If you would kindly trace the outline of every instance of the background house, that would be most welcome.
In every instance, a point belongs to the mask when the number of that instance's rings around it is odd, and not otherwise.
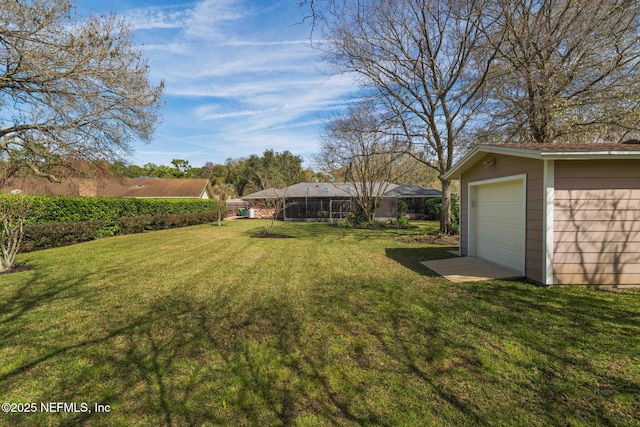
[[[425,205],[428,199],[442,198],[442,192],[437,190],[424,187],[414,184],[404,184],[390,190],[385,193],[385,196],[390,197],[395,197],[397,201],[403,200],[407,205],[407,214],[410,218],[419,219],[423,219],[425,212]]]
[[[208,179],[149,178],[98,179],[94,178],[68,178],[62,179],[58,182],[52,182],[42,177],[26,176],[28,177],[15,177],[8,180],[1,192],[6,193],[17,193],[42,195],[101,197],[165,198],[194,198],[209,199],[213,198],[211,186]]]
[[[476,256],[517,271],[523,276],[545,285],[566,284],[613,285],[620,286],[640,284],[640,144],[635,144],[516,144],[510,145],[478,145],[447,173],[446,177],[461,180],[460,218],[460,253],[465,256]]]
[[[283,219],[293,221],[330,221],[342,219],[357,209],[356,196],[356,184],[344,182],[302,182],[280,190],[268,189],[241,197],[252,207],[256,210],[256,217],[271,216],[273,211],[265,211],[266,200],[276,195],[284,199],[286,207],[283,214]],[[397,199],[402,198],[418,203],[432,197],[438,197],[442,194],[438,191],[414,185],[400,185],[389,183],[387,184],[376,184],[377,187],[386,185],[386,191],[382,198],[380,207],[376,211],[375,217],[379,220],[389,220],[397,217]]]

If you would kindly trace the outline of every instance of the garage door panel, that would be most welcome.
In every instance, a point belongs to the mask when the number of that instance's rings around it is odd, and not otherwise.
[[[525,216],[524,211],[525,207],[523,183],[522,179],[481,185],[476,186],[476,205],[475,209],[476,227],[476,255],[482,258],[500,265],[520,271],[522,267],[524,256],[524,226]]]

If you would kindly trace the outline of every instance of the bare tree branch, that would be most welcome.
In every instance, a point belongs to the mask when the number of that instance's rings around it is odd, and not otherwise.
[[[485,42],[486,34],[482,29],[492,28],[494,22],[483,12],[488,0],[371,0],[367,1],[333,0],[325,15],[324,39],[329,41],[325,47],[326,59],[333,64],[338,72],[351,72],[359,76],[365,90],[377,97],[380,106],[397,123],[394,131],[407,146],[398,149],[438,170],[443,192],[443,212],[440,230],[444,233],[452,233],[450,210],[450,181],[442,177],[451,167],[457,145],[462,134],[484,102],[483,86],[498,46],[492,48]]]
[[[0,12],[0,105],[4,113],[0,120],[0,167],[6,168],[5,177],[18,166],[28,167],[34,172],[53,178],[54,173],[43,171],[51,161],[68,156],[89,161],[97,159],[121,160],[131,152],[130,143],[136,139],[150,141],[159,118],[163,83],[155,86],[150,83],[148,65],[134,45],[130,29],[126,23],[113,17],[90,17],[84,24],[78,24],[72,13],[72,4],[65,0],[40,1],[30,0],[9,1],[3,0]]]
[[[486,127],[479,135],[483,139],[545,142],[564,141],[603,141],[620,140],[640,131],[640,8],[640,2],[629,0],[615,1],[599,0],[494,0],[486,11],[499,25],[484,30],[489,44],[499,37],[499,55],[487,87],[490,111]]]

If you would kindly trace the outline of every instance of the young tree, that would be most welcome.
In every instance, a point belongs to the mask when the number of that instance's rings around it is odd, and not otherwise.
[[[376,114],[375,105],[366,103],[362,103],[350,108],[347,114],[335,117],[325,125],[325,136],[321,143],[320,152],[316,159],[318,166],[328,172],[339,170],[344,170],[346,180],[352,183],[357,204],[361,208],[369,223],[374,220],[375,213],[389,184],[407,171],[398,167],[403,156],[385,131],[383,123]]]
[[[232,190],[228,186],[224,185],[217,184],[212,187],[213,192],[215,200],[215,211],[218,226],[222,226],[222,221],[226,215],[227,209],[227,201],[232,195]]]
[[[65,0],[0,0],[0,104],[3,114],[0,124],[0,157],[6,167],[0,176],[7,179],[21,168],[29,168],[33,173],[55,179],[55,175],[44,170],[43,165],[50,166],[66,156],[90,162],[97,159],[122,160],[131,150],[130,143],[135,139],[150,141],[159,117],[163,82],[156,86],[150,83],[148,65],[134,45],[131,32],[126,23],[113,17],[91,17],[80,25],[72,15],[72,4]]]
[[[485,34],[479,28],[491,28],[483,9],[488,0],[327,0],[318,2],[302,1],[312,7],[313,14],[321,7],[325,45],[319,44],[326,52],[326,59],[335,66],[336,72],[355,72],[365,89],[378,98],[379,104],[397,124],[395,135],[398,141],[405,141],[404,150],[438,172],[443,194],[440,233],[449,234],[453,232],[450,212],[451,182],[442,176],[451,168],[456,147],[466,127],[479,111],[483,101],[480,95],[494,52],[487,47]]]
[[[281,215],[283,215],[286,208],[291,205],[286,203],[286,189],[281,189],[271,187],[264,190],[265,194],[265,197],[262,202],[262,207],[272,212],[269,218],[266,218],[265,235],[269,236],[274,234],[273,231],[275,223]]]
[[[640,126],[640,2],[628,0],[617,1],[603,0],[494,0],[486,10],[497,25],[484,29],[488,42],[499,51],[486,94],[491,100],[488,110],[490,119],[479,136],[492,141],[513,141],[546,143],[560,141],[580,142],[615,141],[638,135]]]
[[[0,272],[6,271],[14,267],[16,257],[20,249],[24,233],[24,225],[32,207],[32,199],[27,196],[10,194],[0,194]]]

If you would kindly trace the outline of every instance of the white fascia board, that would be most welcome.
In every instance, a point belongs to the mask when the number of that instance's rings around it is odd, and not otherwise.
[[[578,152],[574,151],[568,151],[550,152],[542,151],[540,154],[540,158],[548,160],[592,160],[615,159],[621,158],[632,159],[640,159],[640,151],[630,151],[608,150],[593,150],[589,151],[582,151]]]

